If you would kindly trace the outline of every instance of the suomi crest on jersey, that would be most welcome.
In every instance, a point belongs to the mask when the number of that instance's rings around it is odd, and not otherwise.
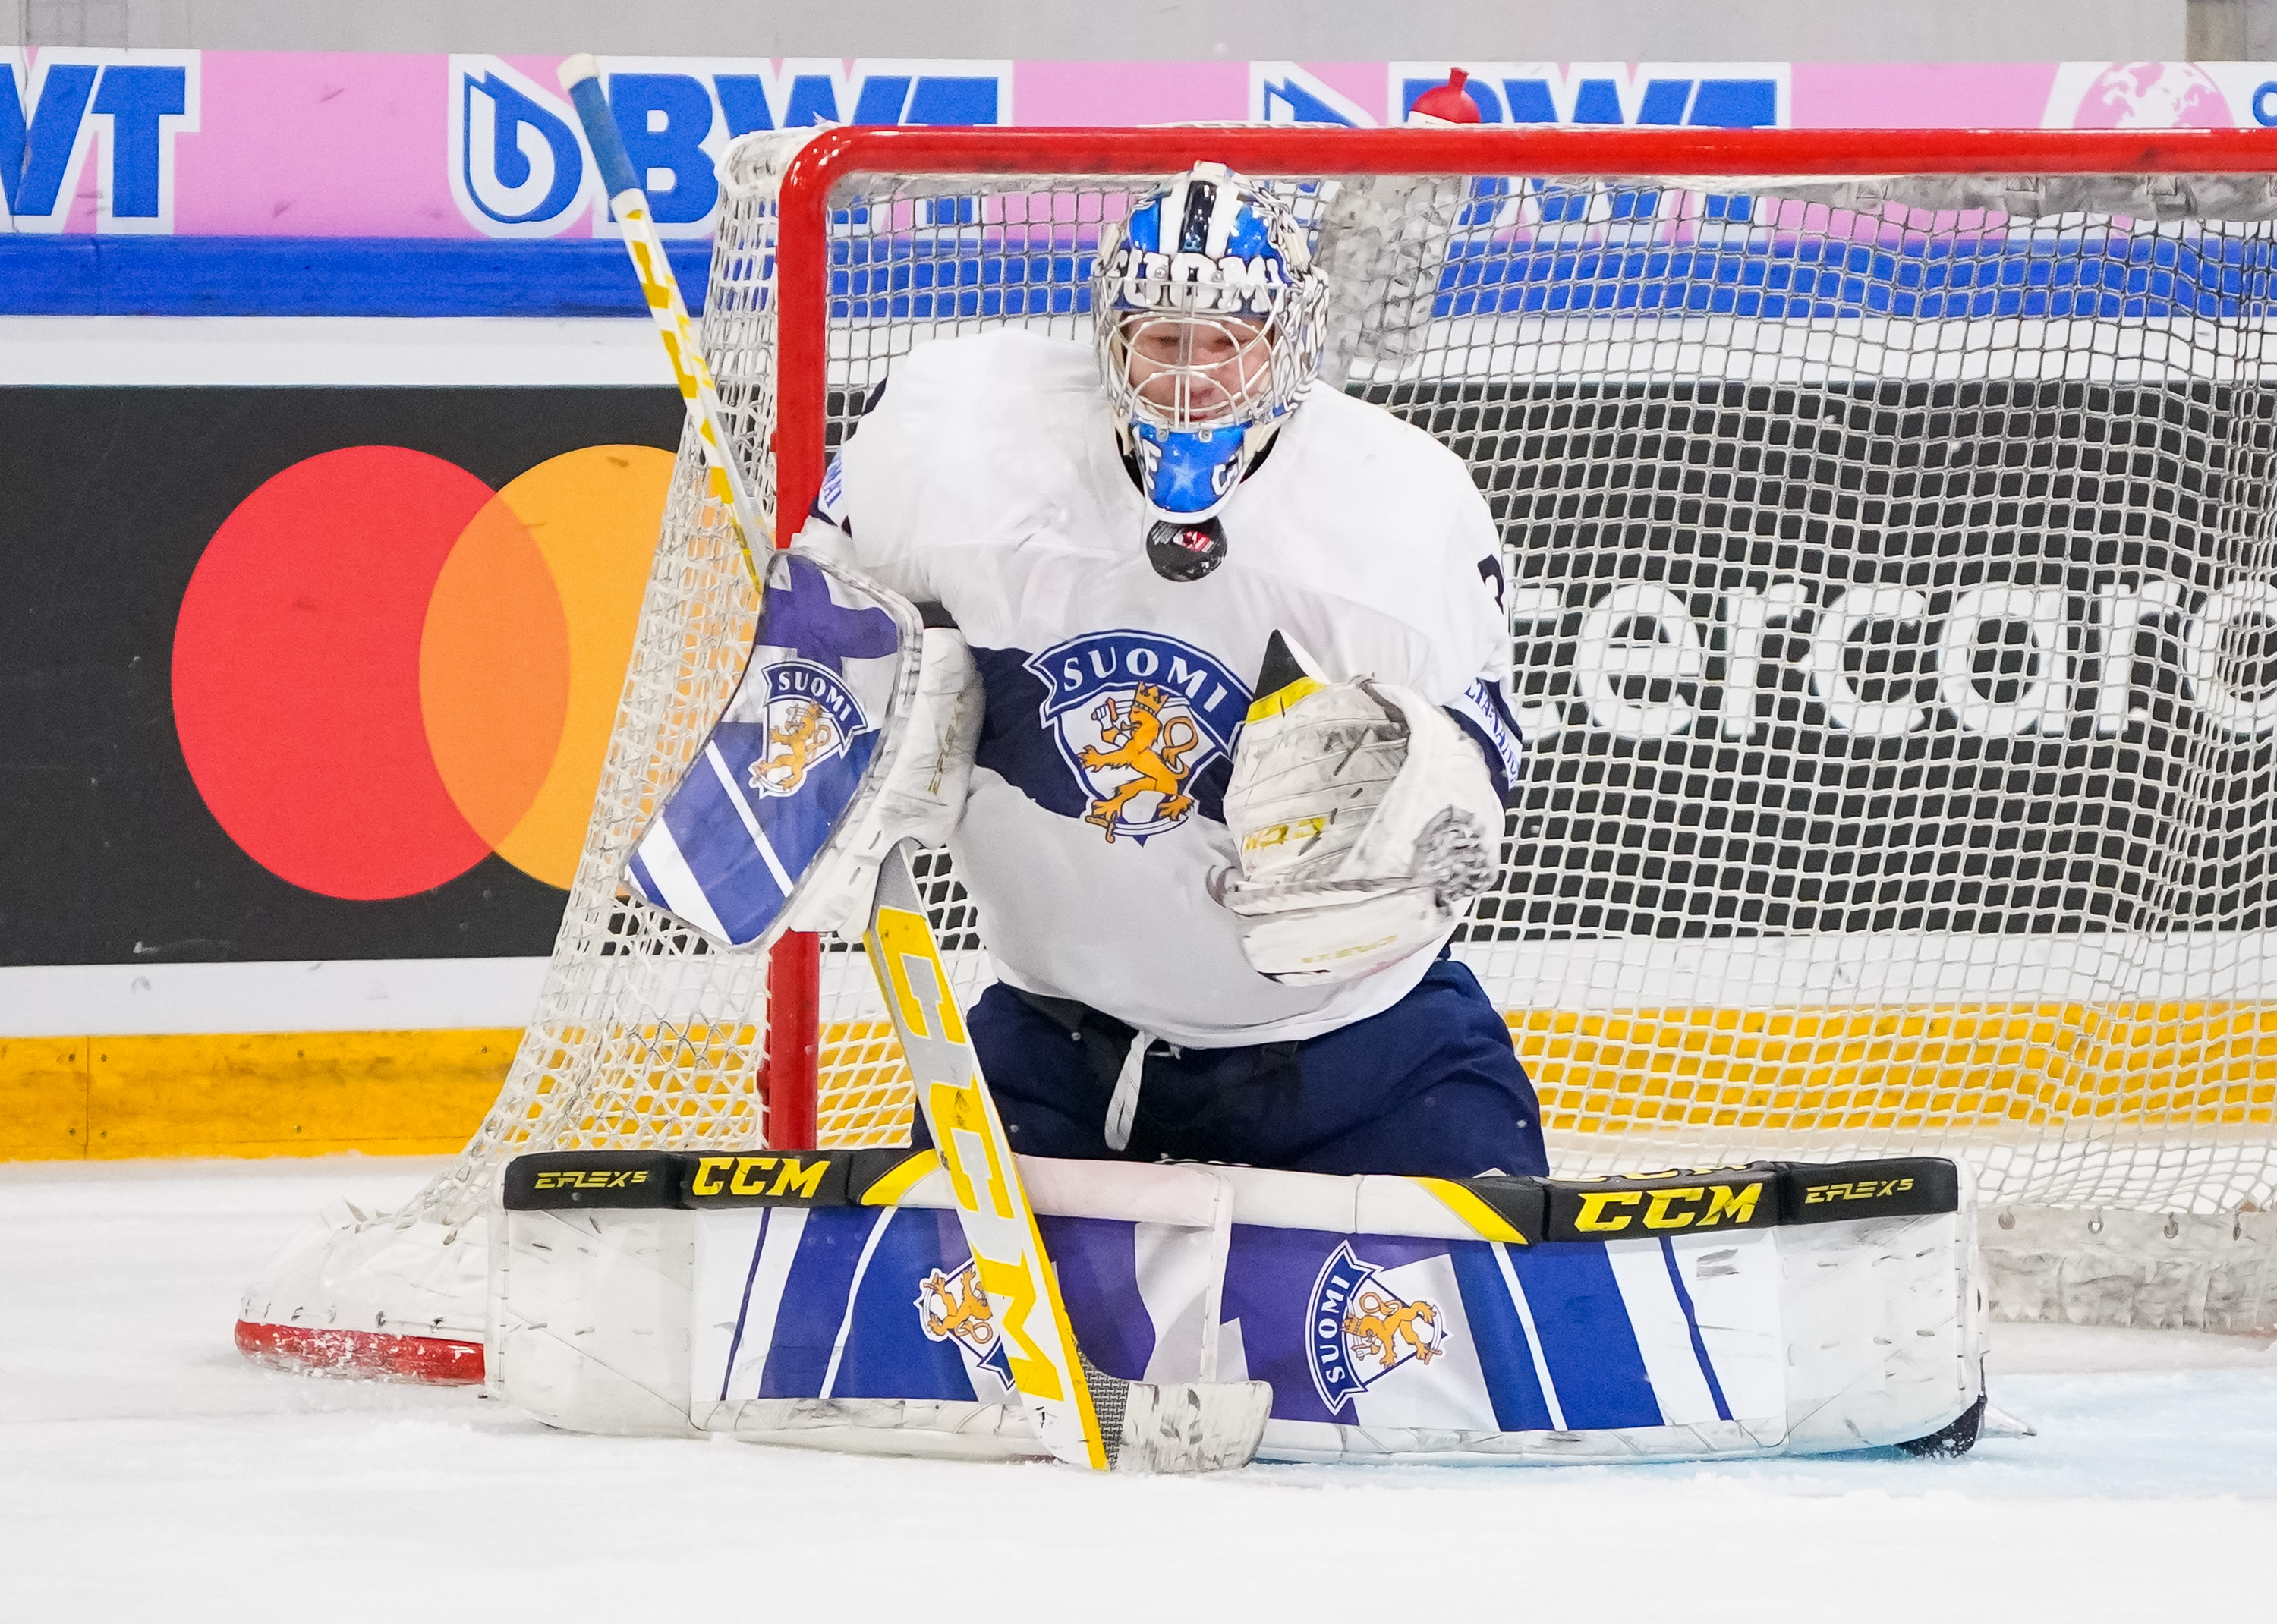
[[[1024,664],[1047,687],[1040,717],[1086,799],[1083,820],[1099,827],[1108,842],[1126,835],[1139,842],[1183,823],[1197,806],[1190,787],[1198,773],[1231,752],[1233,738],[1250,702],[1246,687],[1217,658],[1178,639],[1139,631],[1116,630],[1085,634],[1051,647]]]

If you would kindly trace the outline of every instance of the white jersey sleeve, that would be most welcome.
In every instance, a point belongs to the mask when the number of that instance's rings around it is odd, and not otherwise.
[[[1523,770],[1525,742],[1509,698],[1510,665],[1504,569],[1498,549],[1482,555],[1478,566],[1482,585],[1492,594],[1498,636],[1478,678],[1444,707],[1481,749],[1497,791],[1507,803],[1515,797]]]
[[[911,387],[892,395],[882,386],[872,396],[848,444],[831,460],[802,540],[828,547],[848,565],[916,603],[940,601],[930,582],[925,556],[909,545],[912,532],[900,508],[924,483],[920,469],[905,470],[915,477],[896,478],[879,470],[849,478],[849,459],[875,470],[893,468],[905,458],[921,454],[923,436],[915,432],[904,400],[919,391]],[[832,527],[834,538],[816,533],[815,520]],[[857,522],[853,492],[862,492],[861,516]]]
[[[1080,421],[1098,410],[1100,397],[1089,350],[1077,351],[1082,366],[1037,369],[1031,347],[966,340],[933,345],[903,358],[875,393],[828,471],[815,511],[851,538],[853,565],[914,602],[940,603],[990,569],[990,557],[1005,538],[1006,527],[1030,527],[1048,518],[1061,491],[1082,482],[1083,471],[1069,467],[1064,445],[1032,432],[1035,426],[1061,417]],[[1075,347],[1040,340],[1047,353]],[[1106,451],[1119,468],[1110,429]]]
[[[1498,527],[1460,458],[1419,429],[1387,423],[1371,438],[1382,447],[1357,474],[1375,490],[1399,492],[1406,514],[1396,533],[1379,539],[1378,547],[1395,560],[1413,550],[1424,555],[1390,584],[1399,594],[1388,605],[1413,626],[1433,627],[1438,647],[1405,668],[1346,655],[1336,680],[1370,675],[1411,687],[1443,706],[1483,755],[1498,794],[1513,795],[1522,770],[1524,742],[1512,710],[1507,687],[1512,654],[1505,603],[1505,571]],[[1372,410],[1336,397],[1336,414]],[[1334,590],[1333,576],[1322,587]]]

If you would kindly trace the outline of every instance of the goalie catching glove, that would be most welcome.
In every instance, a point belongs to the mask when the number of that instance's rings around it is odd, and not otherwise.
[[[1412,688],[1367,679],[1330,686],[1308,674],[1277,632],[1270,642],[1224,795],[1224,818],[1238,844],[1238,868],[1214,875],[1211,893],[1235,915],[1245,956],[1257,972],[1280,982],[1346,981],[1381,969],[1443,942],[1471,899],[1490,884],[1499,861],[1504,808],[1481,753],[1453,719]]]

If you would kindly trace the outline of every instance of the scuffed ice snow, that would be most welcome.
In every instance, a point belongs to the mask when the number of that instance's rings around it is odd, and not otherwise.
[[[444,1618],[846,1617],[882,1604],[908,1620],[1447,1618],[1459,1605],[1519,1619],[1551,1607],[1711,1619],[1968,1617],[2006,1620],[2277,1616],[2277,1355],[2264,1339],[1996,1327],[1994,1401],[2037,1427],[2037,1438],[1993,1439],[1961,1461],[1918,1462],[1887,1453],[1792,1463],[1531,1469],[1265,1467],[1206,1481],[1091,1478],[1062,1468],[864,1461],[724,1443],[606,1440],[553,1433],[474,1394],[270,1375],[243,1363],[229,1341],[237,1294],[302,1219],[335,1195],[386,1208],[412,1190],[433,1164],[346,1158],[294,1163],[0,1167],[0,1609],[6,1619],[341,1621]]]

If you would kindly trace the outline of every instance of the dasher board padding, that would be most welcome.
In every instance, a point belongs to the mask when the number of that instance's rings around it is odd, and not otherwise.
[[[1984,1307],[1967,1175],[1940,1158],[1752,1165],[1600,1180],[1349,1178],[1222,1167],[1020,1159],[1078,1337],[1093,1364],[1131,1381],[1268,1381],[1275,1396],[1261,1455],[1283,1460],[1606,1461],[1823,1453],[1914,1442],[1965,1418],[1982,1398]],[[994,1307],[978,1287],[943,1172],[931,1152],[554,1153],[521,1157],[506,1169],[491,1244],[487,1364],[494,1393],[552,1425],[591,1432],[713,1434],[859,1452],[1014,1458],[1042,1453],[1011,1391]]]

